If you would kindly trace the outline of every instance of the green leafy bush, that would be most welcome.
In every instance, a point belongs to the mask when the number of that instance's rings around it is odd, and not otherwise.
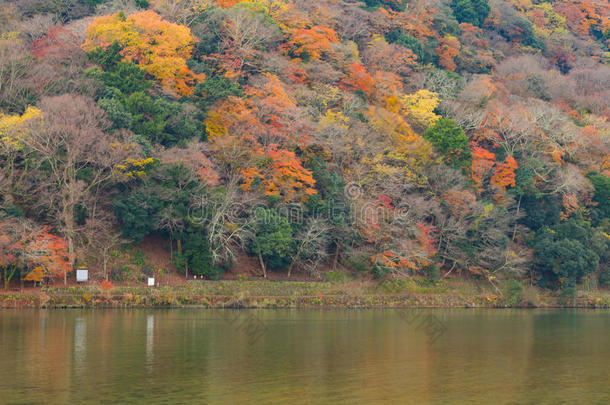
[[[523,289],[524,291],[523,285],[519,281],[515,280],[509,280],[505,282],[503,287],[505,295],[505,299],[504,301],[505,305],[510,306],[516,306],[520,304],[522,300]]]
[[[388,43],[395,43],[404,47],[412,50],[417,57],[418,62],[423,64],[436,63],[438,58],[434,50],[437,41],[431,38],[426,41],[426,46],[422,46],[421,42],[417,38],[405,33],[399,29],[393,29],[386,34],[385,38]]]
[[[451,7],[456,18],[461,23],[469,23],[478,27],[482,27],[485,20],[488,16],[490,12],[490,8],[487,0],[452,0]]]
[[[219,267],[214,265],[205,233],[194,229],[184,233],[181,238],[181,252],[177,252],[173,258],[173,263],[180,271],[186,267],[192,275],[204,276],[211,279],[216,280],[223,274],[223,270]]]
[[[598,173],[589,173],[587,177],[593,185],[595,189],[595,193],[593,198],[593,202],[597,204],[593,209],[598,212],[598,217],[603,218],[610,218],[610,177],[608,177]]]
[[[194,178],[187,167],[179,165],[164,165],[153,168],[145,177],[129,188],[118,194],[113,201],[113,209],[117,218],[121,223],[121,229],[124,236],[136,242],[141,241],[143,237],[154,231],[163,231],[160,226],[162,221],[172,223],[182,224],[186,221],[192,196],[203,193],[202,187]]]
[[[471,155],[469,148],[469,142],[468,138],[460,127],[456,126],[454,120],[442,118],[432,126],[427,129],[424,133],[424,138],[428,140],[440,153],[444,155],[447,163],[455,167],[470,167]]]
[[[230,96],[242,96],[243,94],[238,85],[234,82],[222,76],[212,76],[203,82],[198,84],[195,89],[195,95],[201,98],[197,101],[202,109],[207,109],[218,100],[226,98]]]
[[[279,214],[275,209],[266,209],[262,208],[255,211],[254,237],[250,249],[253,254],[260,254],[262,258],[269,267],[275,269],[282,269],[287,267],[290,263],[295,252],[295,242],[293,238],[293,231],[287,219]]]
[[[533,245],[535,258],[534,265],[543,277],[543,284],[559,285],[563,289],[580,281],[586,275],[597,271],[601,256],[606,252],[609,247],[608,239],[602,234],[601,230],[592,227],[590,223],[577,216],[559,224],[553,228],[546,227],[539,230],[535,237]]]

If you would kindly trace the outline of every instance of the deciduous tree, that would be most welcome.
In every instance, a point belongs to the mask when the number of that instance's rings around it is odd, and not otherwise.
[[[109,16],[104,16],[96,18],[87,30],[87,39],[82,46],[85,51],[93,51],[98,48],[106,48],[117,42],[121,49],[120,53],[124,61],[135,63],[151,75],[160,81],[165,90],[174,92],[179,95],[186,96],[191,95],[197,82],[205,79],[204,74],[196,74],[191,71],[186,62],[190,59],[195,39],[187,27],[162,20],[154,11],[150,10],[132,14],[127,18],[122,12]]]
[[[79,226],[76,214],[79,208],[89,207],[89,215],[94,215],[95,205],[99,190],[114,174],[114,167],[123,161],[132,150],[122,145],[121,140],[107,133],[109,125],[104,113],[92,100],[79,96],[67,95],[43,99],[39,105],[44,117],[44,125],[31,132],[22,142],[37,155],[37,165],[32,173],[34,178],[32,192],[32,198],[36,195],[36,200],[31,201],[31,207],[43,208],[66,239],[71,266],[73,264],[75,239],[77,235]]]

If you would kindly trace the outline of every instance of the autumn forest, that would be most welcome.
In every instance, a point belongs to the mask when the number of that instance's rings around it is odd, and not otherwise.
[[[134,282],[160,270],[181,276],[218,279],[247,268],[251,276],[318,279],[324,274],[342,272],[373,281],[416,277],[434,283],[446,277],[481,280],[492,285],[508,281],[569,293],[584,283],[610,288],[610,5],[603,0],[6,0],[0,2],[0,271],[4,284],[61,284],[74,278],[74,269],[88,268],[92,279],[107,283]],[[152,242],[167,263],[164,269],[144,259],[143,249]]]

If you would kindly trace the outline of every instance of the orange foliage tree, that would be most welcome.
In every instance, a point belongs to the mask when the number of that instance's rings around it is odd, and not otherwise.
[[[568,0],[570,1],[558,2],[555,10],[564,17],[569,28],[575,33],[579,35],[590,35],[592,30],[595,29],[603,34],[610,30],[610,4],[606,1],[576,0]]]
[[[460,44],[458,39],[452,36],[447,36],[440,39],[439,42],[439,46],[435,50],[439,57],[439,65],[450,71],[454,72],[457,66],[454,61],[454,59],[460,52]]]
[[[407,258],[389,251],[385,251],[387,252],[377,253],[370,258],[374,265],[384,267],[393,271],[393,270],[407,268],[405,269],[417,270],[417,264],[413,261]]]
[[[413,68],[417,66],[417,57],[411,49],[395,44],[388,44],[384,38],[375,34],[372,40],[368,43],[362,54],[364,60],[368,68],[373,72],[378,71],[382,71],[399,75],[403,77],[407,77],[412,74]]]
[[[473,184],[479,193],[482,191],[484,179],[493,167],[496,160],[496,155],[481,147],[472,144],[471,149],[472,156],[471,173],[471,177]]]
[[[383,18],[388,19],[391,25],[401,27],[404,31],[417,38],[438,36],[437,32],[433,28],[433,22],[437,10],[429,6],[427,0],[416,0],[409,3],[409,12],[400,12],[385,8],[380,8],[379,12]]]
[[[512,156],[508,156],[504,163],[497,164],[495,168],[495,172],[491,178],[490,183],[492,187],[496,189],[496,195],[493,197],[498,201],[502,199],[506,191],[507,187],[514,187],[516,179],[515,171],[518,166],[516,160]]]
[[[344,89],[349,90],[359,90],[368,95],[370,94],[375,84],[373,77],[368,73],[366,67],[358,63],[353,63],[346,66],[346,75],[339,85]]]
[[[25,246],[26,256],[26,263],[33,268],[25,277],[25,281],[41,281],[46,278],[55,278],[62,277],[65,279],[67,275],[72,269],[71,263],[73,259],[68,252],[68,246],[66,240],[60,237],[50,234],[45,228],[42,231],[35,234]]]
[[[49,233],[47,228],[39,229],[34,229],[26,222],[7,219],[0,219],[0,269],[3,275],[5,287],[7,290],[11,279],[19,270],[23,275],[25,270],[29,270],[23,280],[30,281],[41,281],[46,278],[65,277],[72,268],[67,243],[64,239]]]
[[[231,97],[216,104],[209,112],[205,121],[208,138],[213,147],[238,143],[247,143],[251,150],[275,144],[283,145],[287,143],[302,143],[307,139],[304,123],[300,120],[296,103],[292,96],[288,93],[283,84],[275,75],[265,74],[261,81],[252,86],[245,89],[243,98]]]
[[[244,98],[232,97],[215,105],[209,112],[205,122],[211,149],[215,153],[215,157],[228,167],[230,171],[238,172],[242,178],[242,189],[248,191],[260,187],[266,196],[281,196],[284,200],[305,199],[316,192],[314,186],[315,182],[310,171],[304,168],[299,157],[289,149],[296,144],[303,144],[306,139],[303,125],[300,121],[296,103],[276,76],[267,73],[262,81],[244,90]]]
[[[221,8],[226,8],[224,9],[230,8],[234,6],[240,2],[242,0],[216,0],[216,5]]]
[[[309,57],[309,59],[316,60],[321,58],[323,53],[329,52],[333,43],[340,42],[335,32],[332,28],[321,26],[314,26],[307,28],[303,28],[295,30],[289,43],[292,54],[298,57]]]
[[[147,72],[159,80],[166,91],[174,92],[182,96],[187,96],[193,94],[193,87],[197,82],[205,79],[204,74],[196,74],[191,71],[186,62],[191,57],[192,45],[196,40],[192,35],[188,27],[175,24],[165,21],[154,11],[150,10],[132,14],[128,18],[121,12],[108,16],[97,17],[87,29],[87,39],[81,47],[86,51],[91,51],[99,47],[106,48],[116,41],[122,47],[121,54],[125,61],[136,63]]]
[[[495,190],[494,200],[501,201],[505,194],[508,187],[514,187],[516,184],[516,177],[515,170],[519,167],[516,161],[512,156],[508,156],[502,163],[496,161],[496,155],[488,150],[474,144],[471,147],[472,154],[471,175],[471,179],[479,195],[482,191],[486,177],[489,178],[489,184]]]
[[[294,152],[282,149],[279,149],[277,145],[272,145],[265,150],[260,150],[256,153],[259,157],[259,164],[242,170],[243,181],[242,188],[245,191],[249,191],[258,184],[264,191],[264,194],[268,196],[281,196],[284,200],[289,201],[299,198],[304,202],[309,196],[317,193],[314,187],[315,183],[312,172],[306,169],[302,166],[301,161]]]

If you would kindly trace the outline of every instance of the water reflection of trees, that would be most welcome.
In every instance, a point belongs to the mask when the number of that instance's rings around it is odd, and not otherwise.
[[[256,315],[266,326],[264,335],[252,343],[248,334],[227,320],[228,312],[212,310],[97,310],[91,311],[68,310],[58,311],[4,312],[0,318],[0,390],[5,399],[31,403],[98,403],[101,398],[109,402],[130,402],[155,403],[172,398],[172,402],[197,403],[317,403],[322,399],[338,403],[454,403],[471,400],[483,403],[523,403],[535,399],[554,398],[558,401],[588,392],[603,394],[603,361],[608,358],[607,326],[591,313],[572,315],[565,311],[487,311],[434,310],[446,325],[446,334],[432,344],[423,332],[399,317],[395,311],[243,311],[244,316]]]

